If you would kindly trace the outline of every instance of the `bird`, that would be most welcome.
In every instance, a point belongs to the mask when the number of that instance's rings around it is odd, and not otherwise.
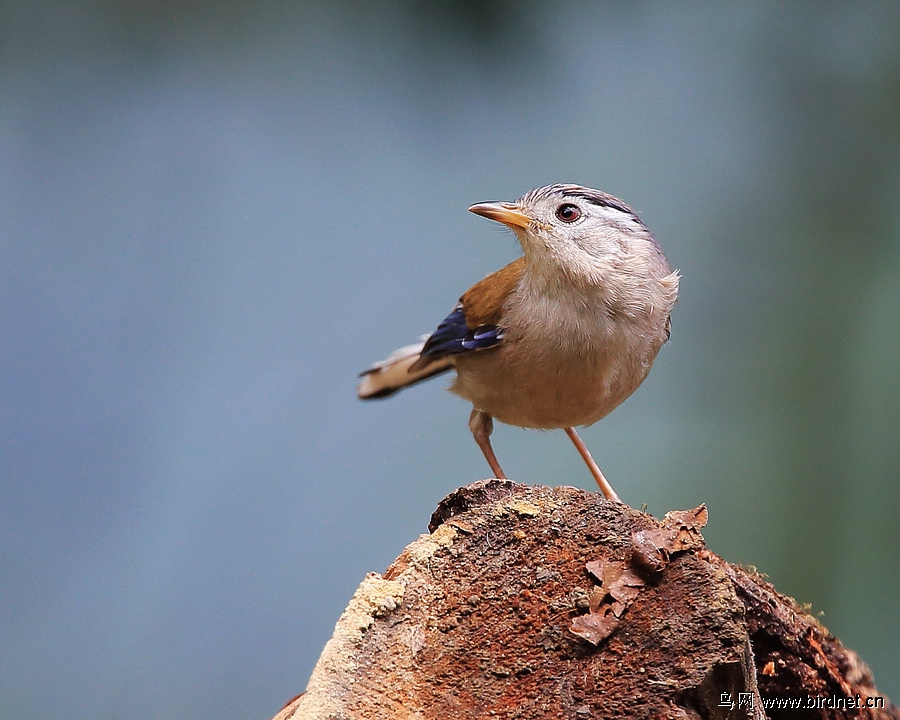
[[[468,426],[496,478],[506,478],[490,442],[494,420],[514,426],[546,430],[564,429],[607,499],[622,502],[577,433],[576,426],[589,426],[606,416],[635,391],[648,374],[661,347],[671,336],[671,312],[678,296],[679,271],[672,271],[659,243],[631,207],[607,192],[562,182],[534,189],[513,202],[481,202],[468,207],[470,212],[510,227],[521,246],[522,256],[471,286],[433,333],[399,349],[361,373],[357,390],[359,399],[384,398],[433,376],[456,370],[450,391],[473,404]]]

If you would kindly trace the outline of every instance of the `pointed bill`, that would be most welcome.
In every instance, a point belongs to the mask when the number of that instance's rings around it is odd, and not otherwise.
[[[527,229],[531,221],[530,217],[522,211],[520,207],[515,203],[507,202],[486,202],[472,205],[468,209],[469,211],[487,218],[504,224],[512,228],[516,228]]]

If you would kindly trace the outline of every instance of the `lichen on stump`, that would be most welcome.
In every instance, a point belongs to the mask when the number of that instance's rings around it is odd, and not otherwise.
[[[510,718],[764,718],[900,718],[900,711],[886,702],[883,709],[762,710],[762,699],[878,697],[869,669],[813,618],[754,574],[730,565],[704,548],[700,533],[706,509],[669,514],[663,521],[577,488],[526,487],[508,481],[490,480],[464,487],[443,500],[432,518],[430,533],[413,542],[382,576],[370,573],[354,596],[317,664],[305,693],[285,706],[276,720]]]

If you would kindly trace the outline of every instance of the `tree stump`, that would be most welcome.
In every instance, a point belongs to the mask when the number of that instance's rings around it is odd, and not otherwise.
[[[753,572],[729,564],[705,548],[700,530],[705,521],[705,508],[668,514],[663,521],[577,488],[527,487],[503,480],[487,480],[460,489],[441,502],[425,535],[412,543],[382,575],[368,574],[350,601],[310,678],[306,692],[286,705],[275,720],[538,718],[589,720],[600,718],[845,718],[900,719],[900,711],[878,693],[867,666],[800,607]]]

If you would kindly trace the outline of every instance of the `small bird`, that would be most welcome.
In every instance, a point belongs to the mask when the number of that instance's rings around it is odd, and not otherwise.
[[[621,404],[644,381],[658,352],[670,335],[670,314],[677,297],[679,274],[672,271],[656,239],[628,205],[608,193],[573,184],[554,184],[531,191],[515,202],[482,202],[468,207],[469,211],[510,227],[521,244],[523,256],[472,286],[432,334],[398,350],[362,373],[357,395],[362,399],[384,398],[405,387],[455,368],[456,376],[450,390],[473,404],[469,427],[496,477],[505,478],[490,441],[494,420],[530,429],[565,429],[607,499],[621,502],[574,428],[595,423]]]

